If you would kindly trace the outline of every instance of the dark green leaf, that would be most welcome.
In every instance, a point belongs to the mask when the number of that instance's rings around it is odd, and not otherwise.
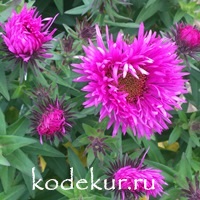
[[[30,125],[30,124],[29,120],[25,117],[23,117],[19,119],[14,123],[7,127],[7,134],[10,135],[24,136],[28,129]]]
[[[149,140],[148,142],[145,138],[143,139],[142,140],[146,149],[150,147],[148,154],[148,156],[153,160],[151,161],[155,161],[161,163],[163,163],[164,165],[165,161],[165,160],[163,156],[160,151],[156,142],[151,140],[151,141]]]
[[[15,176],[15,169],[12,167],[2,167],[0,172],[1,182],[3,186],[4,190],[4,192],[8,193],[7,192],[11,187],[13,185],[13,181]]]
[[[32,162],[24,152],[18,149],[19,150],[17,150],[13,153],[7,156],[7,158],[11,165],[20,171],[28,176],[32,176],[32,168],[35,167],[34,163]],[[36,167],[35,171],[35,175],[36,179],[40,179],[41,177],[41,175],[38,169]]]
[[[184,177],[182,178],[188,177],[190,180],[192,177],[192,172],[190,163],[188,159],[185,154],[184,152],[181,159],[181,160],[179,164],[179,176]]]
[[[63,11],[64,5],[64,4],[63,0],[54,0],[54,2],[56,5],[60,13],[63,14],[64,10]]]
[[[23,176],[23,180],[24,178],[25,183],[30,195],[31,195],[32,198],[36,197],[35,196],[35,190],[32,190],[33,182],[32,177],[28,176],[24,174],[22,174]]]
[[[139,28],[139,24],[135,23],[130,23],[132,22],[126,23],[118,22],[114,22],[106,20],[104,21],[106,25],[107,24],[111,26],[113,26],[125,28]]]
[[[8,160],[1,154],[0,155],[0,165],[6,166],[10,166],[10,164]]]
[[[6,133],[6,125],[4,113],[3,114],[1,107],[0,109],[0,135],[5,135]]]
[[[182,131],[182,128],[178,126],[176,126],[173,130],[171,134],[170,135],[169,139],[168,144],[171,144],[177,141],[181,135]]]
[[[138,15],[135,21],[135,23],[140,23],[148,19],[152,16],[157,12],[159,11],[159,10],[162,6],[162,2],[160,0],[156,0],[155,2],[151,4],[148,8],[144,7],[143,8]]]
[[[81,6],[73,8],[65,12],[65,14],[75,15],[84,14],[84,11],[86,13],[89,9],[90,8],[86,5],[81,5]]]
[[[7,100],[8,100],[9,102],[10,98],[8,91],[7,83],[5,74],[4,70],[1,70],[0,75],[0,92],[6,99]]]
[[[26,146],[31,144],[36,143],[36,140],[31,138],[27,138],[18,136],[8,135],[4,135],[6,136],[0,136],[0,144],[2,148],[2,151],[4,155],[7,155],[11,153],[17,149],[22,148],[20,147]]]
[[[0,193],[0,199],[3,200],[19,200],[21,196],[22,196],[25,191],[26,193],[26,189],[25,185],[21,185],[23,184],[19,185],[16,186],[12,187],[11,187],[7,193]]]
[[[65,157],[65,155],[59,151],[57,150],[53,147],[45,143],[42,145],[38,142],[33,145],[28,146],[23,148],[24,152],[25,152],[37,155],[41,155],[51,157]]]
[[[44,158],[47,163],[47,165],[61,180],[65,178],[63,177],[67,177],[69,173],[69,169],[66,161],[66,158],[54,158],[46,157]]]
[[[86,171],[77,155],[69,148],[68,149],[68,157],[71,168],[72,166],[74,171],[74,176],[80,179],[84,178],[86,174]]]

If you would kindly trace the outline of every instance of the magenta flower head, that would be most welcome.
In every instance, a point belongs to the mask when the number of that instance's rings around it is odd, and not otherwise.
[[[121,200],[129,200],[134,199],[136,200],[141,196],[145,194],[148,197],[152,196],[153,197],[161,196],[163,193],[163,189],[162,185],[167,185],[164,180],[164,178],[161,174],[161,171],[156,169],[148,168],[143,164],[144,158],[147,152],[146,152],[137,159],[133,160],[126,155],[122,158],[110,163],[110,166],[106,174],[107,174],[108,178],[107,180],[109,188],[111,188],[114,190],[116,198],[120,197]]]
[[[3,26],[4,33],[2,34],[3,39],[3,43],[4,49],[7,53],[7,59],[15,59],[16,63],[20,62],[26,71],[29,63],[30,63],[34,71],[36,66],[38,69],[38,61],[42,61],[46,58],[52,57],[52,55],[48,53],[48,49],[50,48],[49,44],[52,39],[54,33],[55,33],[56,29],[49,31],[50,28],[56,17],[52,18],[48,18],[42,19],[41,14],[40,16],[35,8],[30,8],[29,10],[25,4],[20,13],[13,11],[11,16],[8,20]]]
[[[184,43],[186,47],[187,46],[191,48],[197,47],[200,46],[200,31],[196,28],[190,25],[179,25],[178,29],[178,33],[180,37],[181,42]]]
[[[171,32],[169,32],[165,35],[169,38],[172,39],[173,43],[174,41],[178,47],[177,51],[179,55],[182,55],[186,61],[187,63],[187,56],[189,56],[193,58],[198,61],[200,60],[200,58],[198,55],[200,52],[200,30],[197,29],[197,27],[190,25],[182,23],[178,23],[180,24],[176,24],[173,28],[172,26]]]
[[[166,38],[162,39],[152,32],[144,33],[144,25],[141,23],[138,36],[131,44],[127,44],[123,39],[123,35],[119,33],[115,43],[112,36],[109,36],[108,28],[106,28],[107,47],[104,43],[98,26],[96,26],[97,42],[95,46],[90,40],[90,45],[87,47],[84,46],[85,56],[78,56],[83,61],[79,64],[73,64],[75,72],[82,74],[75,81],[88,83],[82,89],[86,94],[87,99],[84,103],[85,107],[97,106],[101,105],[100,116],[100,121],[106,117],[110,118],[107,127],[110,128],[113,124],[113,137],[117,134],[120,126],[124,135],[129,127],[138,137],[145,136],[149,139],[154,132],[162,133],[163,129],[168,129],[167,123],[171,123],[169,111],[175,108],[181,109],[179,104],[184,101],[178,96],[186,92],[184,85],[185,81],[182,77],[186,74],[181,71],[183,67],[179,64],[182,62],[177,56],[176,51],[176,45]]]
[[[69,111],[69,107],[63,99],[59,101],[57,97],[56,100],[51,100],[50,98],[46,98],[45,100],[39,102],[37,106],[32,112],[32,116],[31,120],[32,124],[33,132],[38,134],[40,138],[40,143],[43,144],[43,137],[52,142],[56,136],[57,138],[61,140],[70,129],[72,127],[72,123],[71,121],[72,117],[72,113]]]

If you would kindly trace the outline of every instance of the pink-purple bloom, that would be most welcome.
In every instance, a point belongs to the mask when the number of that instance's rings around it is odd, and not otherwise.
[[[3,40],[3,45],[6,52],[7,50],[7,59],[14,59],[18,62],[22,63],[24,66],[24,70],[27,70],[28,63],[30,63],[34,69],[34,67],[39,67],[36,60],[41,61],[52,56],[48,51],[50,43],[53,39],[53,35],[57,29],[49,30],[51,26],[55,19],[56,18],[48,18],[42,19],[42,16],[38,14],[36,8],[29,8],[25,5],[22,9],[20,13],[13,11],[11,16],[8,20],[3,26],[4,33],[2,34]]]
[[[161,174],[161,170],[149,168],[143,164],[144,158],[146,154],[140,156],[144,156],[134,160],[133,160],[126,155],[122,158],[110,163],[110,166],[107,172],[109,187],[113,187],[113,182],[114,184],[114,189],[116,198],[118,195],[122,200],[133,199],[138,199],[140,196],[145,194],[148,197],[152,196],[153,197],[162,196],[163,192],[163,188],[162,185],[167,185],[164,180],[164,178]]]
[[[192,48],[192,47],[199,46],[200,46],[200,34],[199,30],[198,30],[192,26],[191,25],[187,25],[185,26],[180,26],[178,30],[180,36],[180,40],[187,45]]]
[[[44,137],[48,140],[53,141],[56,136],[60,139],[62,139],[72,126],[71,119],[72,115],[69,111],[69,107],[63,99],[59,101],[57,97],[55,101],[54,101],[48,98],[45,99],[40,101],[36,108],[32,111],[33,116],[31,119],[32,123],[33,131],[39,135],[41,145],[43,142],[43,137]]]
[[[196,28],[190,25],[186,25],[180,24],[178,28],[178,33],[180,37],[180,40],[191,48],[195,47],[200,46],[200,31]]]
[[[120,127],[124,135],[129,128],[133,133],[139,137],[146,136],[149,140],[154,131],[160,134],[163,130],[168,128],[167,124],[171,123],[170,118],[172,117],[169,112],[175,108],[181,109],[180,103],[184,102],[180,95],[186,92],[184,85],[185,81],[182,77],[187,74],[182,71],[183,67],[181,64],[182,60],[179,59],[176,52],[177,46],[167,38],[161,38],[151,31],[144,33],[144,24],[141,24],[139,30],[138,37],[136,37],[130,45],[123,40],[123,34],[119,32],[115,42],[113,36],[109,34],[108,28],[106,28],[106,45],[105,45],[100,31],[98,26],[96,26],[96,36],[97,44],[95,45],[89,40],[89,46],[84,46],[85,56],[79,56],[82,62],[79,64],[73,64],[75,72],[79,73],[80,77],[76,78],[75,81],[80,82],[87,82],[86,86],[81,89],[86,92],[87,99],[84,103],[85,107],[97,106],[101,105],[100,114],[100,121],[106,117],[110,118],[107,127],[110,128],[113,124],[113,137],[117,134]]]
[[[189,66],[188,60],[188,56],[198,61],[200,60],[199,54],[200,52],[200,30],[195,26],[193,26],[189,24],[179,23],[172,27],[170,32],[167,33],[166,36],[176,43],[177,47],[177,53],[184,58],[188,66]]]

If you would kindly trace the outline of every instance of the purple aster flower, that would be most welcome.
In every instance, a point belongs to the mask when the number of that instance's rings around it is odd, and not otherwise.
[[[106,174],[108,177],[108,184],[110,188],[113,187],[113,183],[114,184],[114,188],[115,196],[118,197],[123,200],[129,200],[134,199],[136,200],[141,196],[145,194],[148,197],[152,196],[154,197],[161,196],[163,193],[163,189],[162,185],[167,185],[165,182],[160,170],[149,168],[143,164],[144,158],[147,152],[145,153],[140,155],[140,157],[134,160],[133,160],[126,155],[121,159],[117,159],[116,161],[110,163],[110,166],[107,171]]]
[[[95,45],[90,41],[89,47],[84,46],[85,56],[78,56],[83,61],[79,64],[73,64],[75,73],[76,72],[82,75],[74,80],[80,82],[87,82],[86,86],[81,89],[86,92],[87,99],[84,103],[85,107],[97,106],[101,105],[100,116],[100,121],[107,117],[109,118],[107,129],[114,125],[113,136],[115,136],[121,126],[124,135],[129,127],[138,137],[145,136],[149,139],[154,132],[161,134],[162,130],[168,128],[167,124],[172,122],[170,120],[171,116],[169,112],[175,108],[181,109],[180,104],[185,101],[178,96],[186,92],[183,76],[187,74],[182,72],[183,66],[180,65],[182,61],[177,56],[176,51],[178,47],[167,38],[156,37],[156,33],[148,32],[144,34],[144,25],[140,24],[138,37],[135,38],[131,44],[127,44],[123,39],[123,35],[119,33],[115,43],[113,37],[109,35],[108,28],[106,28],[107,47],[104,43],[98,26],[96,26],[96,35],[97,44]]]
[[[33,70],[35,71],[35,67],[39,68],[38,61],[42,61],[47,58],[52,57],[52,56],[48,51],[51,47],[50,42],[53,38],[53,34],[55,33],[56,29],[49,31],[50,28],[56,17],[52,18],[48,18],[42,19],[41,14],[40,16],[35,8],[28,9],[25,4],[20,13],[13,11],[11,16],[8,20],[3,26],[4,33],[2,34],[4,51],[8,52],[6,58],[10,60],[13,59],[15,60],[15,63],[21,63],[23,67],[26,75],[27,68],[29,63],[30,63]]]
[[[43,144],[43,137],[44,137],[48,140],[53,141],[55,137],[57,137],[61,140],[64,135],[69,131],[72,126],[71,117],[72,119],[72,113],[70,113],[69,108],[69,107],[63,99],[59,101],[57,97],[55,101],[54,101],[49,98],[47,98],[42,101],[40,101],[35,109],[33,109],[32,114],[33,115],[31,119],[33,130],[33,132],[38,134],[40,138],[40,143]]]

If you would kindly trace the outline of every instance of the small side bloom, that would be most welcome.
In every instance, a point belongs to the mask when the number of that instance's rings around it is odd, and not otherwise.
[[[160,170],[149,168],[143,164],[145,153],[142,158],[141,155],[138,159],[134,160],[130,159],[126,154],[122,159],[119,159],[111,163],[109,168],[107,172],[109,186],[110,184],[111,186],[113,179],[115,184],[115,188],[114,192],[116,197],[120,197],[121,200],[138,199],[142,196],[145,195],[148,197],[152,196],[153,197],[161,196],[163,193],[163,189],[162,185],[166,185],[166,184]]]
[[[175,25],[170,29],[172,30],[165,35],[177,44],[177,53],[184,58],[188,65],[189,65],[188,60],[188,56],[193,58],[198,61],[200,61],[200,58],[198,54],[200,53],[200,30],[195,26],[190,25],[188,24],[180,23]]]
[[[48,18],[42,19],[42,16],[38,14],[36,8],[32,8],[28,9],[26,3],[20,12],[20,13],[13,11],[11,16],[8,20],[3,26],[3,32],[2,36],[3,40],[3,49],[7,54],[6,59],[12,60],[11,59],[15,60],[15,63],[21,63],[26,73],[28,65],[29,63],[33,69],[33,71],[35,67],[38,68],[40,67],[37,61],[42,61],[47,58],[52,57],[52,56],[48,51],[51,47],[50,43],[53,39],[53,35],[57,29],[49,30],[56,17],[52,18]]]
[[[86,17],[85,16],[82,22],[80,22],[77,18],[76,21],[76,27],[75,27],[77,34],[78,32],[78,37],[82,39],[87,41],[88,39],[92,39],[95,35],[95,26],[90,23]]]
[[[182,196],[187,197],[188,200],[199,200],[200,198],[200,189],[199,172],[197,172],[195,176],[195,184],[193,184],[187,177],[188,187],[190,188],[186,189],[182,189]]]
[[[87,146],[85,150],[85,154],[86,154],[90,148],[92,149],[95,156],[96,157],[98,157],[98,153],[102,153],[105,157],[106,153],[106,148],[107,150],[111,150],[111,149],[104,141],[108,138],[103,138],[88,136],[88,139],[90,142]]]
[[[72,113],[69,111],[69,107],[63,99],[59,101],[57,97],[56,100],[51,100],[50,98],[46,98],[45,100],[40,102],[36,107],[36,108],[32,110],[32,116],[31,120],[32,124],[33,132],[38,134],[40,138],[40,143],[43,144],[43,138],[45,138],[48,140],[53,141],[56,136],[57,138],[61,140],[64,135],[69,131],[72,126],[72,122],[71,121],[72,117]]]
[[[100,30],[96,25],[96,36],[97,44],[95,45],[89,40],[89,46],[84,46],[85,56],[78,56],[81,60],[81,64],[73,64],[75,72],[79,73],[80,77],[76,78],[75,81],[88,83],[82,89],[86,94],[86,100],[84,103],[85,107],[97,106],[101,105],[100,114],[100,122],[106,117],[109,117],[108,130],[113,124],[113,137],[117,134],[120,128],[125,135],[128,128],[131,129],[134,135],[150,139],[151,135],[158,131],[159,135],[164,129],[168,129],[168,125],[171,117],[169,111],[175,108],[181,109],[180,104],[184,102],[180,95],[186,93],[184,76],[186,73],[182,72],[183,66],[181,65],[182,61],[178,57],[176,52],[177,48],[175,44],[168,39],[157,37],[155,33],[150,32],[144,33],[144,24],[141,24],[139,30],[138,37],[134,38],[133,42],[130,43],[124,42],[122,33],[118,33],[116,41],[109,35],[108,28],[106,28],[106,41],[107,45],[104,44]]]

